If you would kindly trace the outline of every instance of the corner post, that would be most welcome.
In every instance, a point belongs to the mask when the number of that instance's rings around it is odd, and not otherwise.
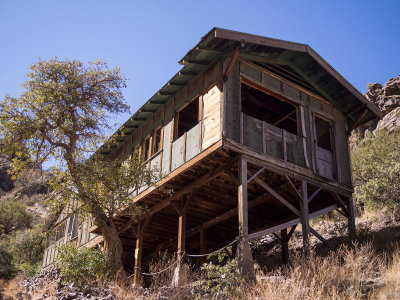
[[[241,157],[239,161],[239,168],[238,177],[239,181],[238,190],[238,212],[239,234],[237,250],[237,255],[239,272],[240,276],[250,279],[255,279],[254,271],[254,267],[251,249],[249,243],[247,239],[248,233],[248,205],[247,184],[248,176],[247,161],[245,158]]]
[[[352,236],[353,236],[357,233],[356,232],[355,215],[354,202],[353,198],[350,196],[348,200],[347,206],[349,214],[348,223],[348,234]]]
[[[309,212],[308,199],[307,182],[302,180],[301,185],[301,190],[302,200],[300,200],[301,223],[302,227],[303,245],[303,251],[305,255],[308,255],[310,251],[310,245],[309,236],[310,232],[309,219]]]

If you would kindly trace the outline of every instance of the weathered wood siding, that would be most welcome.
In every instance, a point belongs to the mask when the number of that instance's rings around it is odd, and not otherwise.
[[[334,148],[334,156],[333,156],[335,180],[347,184],[351,184],[350,160],[349,155],[345,119],[341,111],[334,108],[331,104],[308,91],[253,64],[240,60],[234,66],[223,85],[223,103],[224,111],[223,136],[259,152],[268,154],[281,159],[312,170],[318,175],[316,163],[317,158],[314,117],[318,114],[332,120],[334,132],[333,138]],[[241,113],[241,78],[280,95],[297,104],[298,135],[294,135],[254,118]],[[225,69],[230,61],[229,56],[224,63]]]
[[[221,124],[221,92],[217,86],[213,86],[207,93],[203,95],[203,124],[202,129],[203,133],[202,142],[202,149],[204,150],[216,142],[221,138],[222,129]]]

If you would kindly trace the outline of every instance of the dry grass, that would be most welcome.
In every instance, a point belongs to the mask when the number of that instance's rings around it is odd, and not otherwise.
[[[376,295],[376,299],[400,299],[400,249],[397,249],[394,254],[391,263],[383,275],[384,282],[384,286]]]
[[[370,299],[378,287],[382,285],[383,281],[381,277],[386,271],[386,261],[384,256],[376,254],[370,244],[354,247],[342,247],[337,251],[332,253],[327,257],[312,257],[308,258],[296,257],[292,266],[282,268],[277,271],[261,276],[256,284],[246,289],[246,293],[240,296],[241,299],[266,299],[271,300],[290,299],[325,299]]]

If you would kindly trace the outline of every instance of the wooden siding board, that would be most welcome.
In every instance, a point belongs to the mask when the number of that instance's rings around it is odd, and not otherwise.
[[[161,163],[161,153],[158,153],[157,155],[152,158],[150,162],[150,166],[151,170],[152,170],[157,173],[160,171]]]
[[[163,177],[170,173],[171,157],[171,148],[172,132],[173,122],[175,121],[171,120],[164,128],[163,148],[162,165],[162,177]]]
[[[182,135],[181,137],[176,140],[172,143],[172,154],[171,167],[171,171],[175,170],[177,168],[182,165],[185,161],[184,162],[185,150],[185,135]]]
[[[204,107],[203,111],[202,134],[202,148],[203,150],[207,148],[213,144],[221,138],[221,104],[220,106],[221,98],[221,93],[217,85],[209,90],[203,97],[203,103]]]
[[[337,152],[336,155],[338,170],[340,173],[340,182],[351,185],[352,184],[351,171],[350,158],[348,144],[348,140],[346,132],[346,125],[344,116],[342,112],[338,110],[335,110],[336,119],[335,126],[335,140]]]
[[[239,142],[240,140],[240,124],[239,124],[241,109],[240,82],[240,76],[239,63],[236,63],[229,74],[227,81],[223,84],[224,93],[224,100],[226,103],[226,120],[225,118],[226,126],[226,136],[234,141]],[[230,57],[226,59],[224,64],[225,68],[229,63],[230,61]]]
[[[186,146],[186,161],[187,161],[199,154],[201,149],[200,139],[202,123],[201,122],[197,124],[197,125],[187,132],[187,137],[186,141],[187,145]]]
[[[251,117],[244,114],[243,115],[243,139],[244,145],[245,145],[258,151],[263,151],[263,138],[262,125],[262,121],[256,119]]]
[[[280,82],[278,79],[271,76],[265,73],[262,73],[262,84],[266,87],[276,92],[280,92]]]

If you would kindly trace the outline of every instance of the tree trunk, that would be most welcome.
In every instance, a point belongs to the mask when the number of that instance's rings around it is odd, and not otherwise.
[[[104,216],[102,217],[97,214],[93,213],[92,214],[95,218],[94,222],[99,228],[104,239],[107,244],[106,250],[108,257],[118,273],[124,270],[123,267],[122,258],[123,246],[117,230],[112,220],[108,220],[108,218]]]

